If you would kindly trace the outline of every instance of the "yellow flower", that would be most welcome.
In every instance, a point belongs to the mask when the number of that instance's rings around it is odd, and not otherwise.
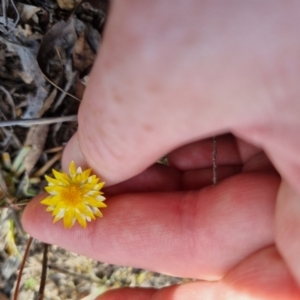
[[[96,217],[94,216],[102,217],[102,214],[99,209],[107,206],[102,202],[106,199],[101,195],[104,193],[99,190],[104,186],[104,182],[98,183],[99,179],[94,175],[90,176],[91,169],[89,169],[82,171],[80,167],[76,170],[74,161],[71,161],[69,168],[69,174],[52,170],[55,178],[52,178],[46,175],[45,177],[49,185],[45,189],[50,195],[40,202],[48,206],[46,211],[52,212],[52,216],[55,216],[53,223],[54,223],[63,218],[64,226],[66,228],[71,228],[77,220],[82,227],[86,229],[86,221],[90,221]]]

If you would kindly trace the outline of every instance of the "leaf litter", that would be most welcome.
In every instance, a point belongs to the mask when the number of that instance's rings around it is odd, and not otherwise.
[[[20,221],[21,210],[33,196],[43,191],[45,184],[43,177],[54,168],[61,169],[59,160],[64,146],[77,129],[76,115],[96,54],[101,44],[101,38],[109,6],[109,0],[64,0],[26,1],[2,0],[0,11],[0,201],[0,299],[12,299],[21,258],[25,250],[28,237],[23,231]],[[107,289],[125,286],[161,287],[188,280],[163,275],[144,270],[105,264],[64,250],[51,244],[48,251],[48,274],[44,294],[44,299],[54,300],[59,299],[93,299]],[[34,240],[21,277],[18,299],[34,299],[38,297],[44,245]]]

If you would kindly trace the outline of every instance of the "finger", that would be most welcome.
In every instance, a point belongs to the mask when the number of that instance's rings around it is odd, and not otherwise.
[[[300,247],[300,198],[299,193],[296,192],[294,188],[290,186],[287,182],[283,181],[280,187],[276,207],[276,242],[278,246],[280,252],[285,259],[291,271],[295,277],[300,286],[300,263],[299,259]]]
[[[199,191],[163,193],[127,194],[113,197],[107,201],[108,207],[103,211],[104,217],[89,224],[85,230],[76,225],[70,230],[64,229],[61,223],[52,224],[52,217],[39,202],[41,197],[37,198],[29,203],[23,215],[23,225],[26,231],[34,237],[47,243],[61,246],[67,249],[95,259],[121,265],[129,265],[184,277],[189,277],[209,279],[218,279],[241,260],[257,250],[270,244],[274,241],[273,231],[274,203],[280,178],[271,174],[244,173],[225,180],[215,187],[209,187]]]
[[[195,282],[168,287],[160,290],[148,289],[133,289],[125,288],[117,290],[113,290],[97,298],[97,300],[187,300],[200,300],[204,299],[215,300],[221,299],[226,300],[246,300],[295,300],[300,298],[300,291],[298,287],[279,254],[274,247],[269,247],[258,252],[247,258],[237,266],[231,270],[227,276],[219,282]]]

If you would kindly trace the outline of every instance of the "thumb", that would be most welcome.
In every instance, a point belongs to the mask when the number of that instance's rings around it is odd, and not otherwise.
[[[68,165],[71,159],[81,166],[88,165],[109,184],[120,182],[139,173],[163,155],[181,145],[197,139],[227,132],[237,127],[254,123],[264,124],[268,116],[266,112],[273,111],[266,88],[265,82],[277,82],[277,73],[281,81],[281,74],[270,67],[282,60],[283,53],[292,60],[297,60],[299,51],[297,47],[288,47],[284,45],[294,45],[298,22],[297,7],[267,5],[262,9],[260,4],[250,2],[247,6],[238,2],[233,5],[218,5],[208,2],[204,5],[195,0],[173,2],[173,0],[152,2],[130,1],[113,1],[106,27],[100,53],[95,62],[79,113],[79,125],[78,132],[67,145],[63,159],[63,166]],[[278,31],[290,33],[287,37],[282,35],[278,35]],[[266,9],[271,17],[265,19]],[[167,8],[168,17],[164,16]]]
[[[127,179],[141,172],[158,159],[176,147],[194,140],[198,137],[205,137],[215,130],[215,120],[209,119],[207,112],[203,108],[203,103],[198,100],[200,93],[198,83],[187,89],[190,73],[198,73],[199,68],[186,63],[185,59],[177,60],[181,56],[187,57],[193,53],[186,53],[188,45],[184,45],[170,56],[166,56],[165,49],[174,48],[175,41],[164,42],[158,34],[160,29],[158,21],[164,23],[166,18],[153,18],[161,9],[158,3],[154,6],[149,4],[140,5],[137,0],[133,6],[122,2],[113,3],[100,53],[96,60],[79,110],[78,121],[78,131],[69,142],[65,149],[62,162],[65,170],[71,160],[82,167],[89,166],[110,185]],[[178,28],[172,29],[182,17],[181,10],[174,12],[174,17],[165,26],[168,33],[171,37],[173,31],[177,32]],[[152,28],[153,35],[145,36],[144,31],[136,32],[136,29],[148,22],[147,27]],[[181,29],[178,33],[184,37],[189,29],[188,25],[185,30]],[[152,16],[148,17],[149,9],[153,9]],[[146,54],[150,51],[150,57]],[[210,103],[208,98],[206,105]],[[212,103],[208,106],[213,107]]]
[[[175,125],[181,121],[174,121],[166,117],[164,118],[163,113],[155,113],[155,108],[149,103],[143,103],[145,106],[149,104],[147,110],[152,110],[152,113],[147,114],[141,113],[141,107],[136,107],[132,108],[128,106],[121,109],[116,109],[117,104],[113,102],[104,107],[104,101],[94,101],[85,98],[80,109],[78,130],[70,140],[65,148],[62,161],[63,167],[67,171],[71,160],[74,160],[77,165],[83,168],[92,167],[94,172],[98,175],[109,185],[123,181],[140,173],[172,150],[195,139],[196,132],[183,132],[183,128]]]

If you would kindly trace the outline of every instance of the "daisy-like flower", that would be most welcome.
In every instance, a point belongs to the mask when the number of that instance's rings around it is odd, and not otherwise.
[[[66,228],[71,228],[77,220],[80,225],[84,228],[86,228],[87,222],[91,221],[97,216],[102,218],[102,214],[99,209],[107,206],[102,202],[106,199],[102,195],[101,189],[104,185],[104,181],[99,183],[99,179],[94,175],[90,176],[91,168],[83,171],[80,167],[76,169],[74,161],[71,161],[69,168],[69,174],[52,170],[55,178],[52,178],[46,175],[45,177],[48,183],[45,189],[50,195],[40,202],[48,206],[46,211],[52,212],[52,216],[54,216],[54,223],[63,218],[64,226]]]

